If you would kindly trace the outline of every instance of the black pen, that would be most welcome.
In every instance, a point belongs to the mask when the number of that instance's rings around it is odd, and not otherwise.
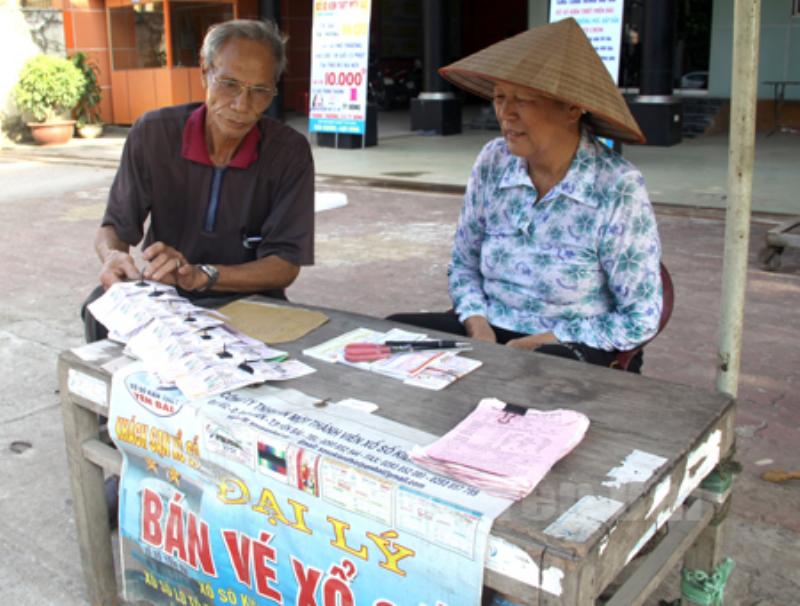
[[[472,345],[468,342],[463,342],[452,340],[424,340],[420,341],[387,341],[383,344],[393,349],[396,348],[402,348],[407,351],[413,351],[435,349],[471,349]]]

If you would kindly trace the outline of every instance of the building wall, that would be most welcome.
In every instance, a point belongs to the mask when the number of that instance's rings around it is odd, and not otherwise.
[[[0,121],[2,125],[0,132],[0,144],[7,133],[15,138],[24,134],[19,124],[18,111],[11,97],[11,92],[17,81],[21,70],[27,60],[47,49],[54,54],[63,55],[63,36],[59,39],[57,34],[61,29],[60,21],[54,31],[51,22],[53,17],[60,17],[60,11],[38,11],[32,14],[19,6],[16,0],[0,3],[0,55],[4,58],[0,65]],[[43,43],[38,46],[36,39]]]
[[[310,79],[312,15],[312,4],[311,0],[300,2],[293,0],[281,0],[279,9],[281,29],[288,36],[287,49],[287,68],[282,79],[282,103],[284,109],[307,113],[309,83]]]
[[[800,17],[791,17],[792,0],[761,0],[761,24],[759,50],[758,99],[772,100],[774,87],[762,83],[769,80],[787,80],[800,81]],[[729,98],[731,93],[732,54],[733,44],[733,0],[714,0],[712,21],[711,50],[709,70],[709,96]],[[790,86],[786,88],[786,99],[800,100],[800,86]]]
[[[528,0],[528,28],[531,28],[547,24],[548,22],[548,12],[549,4],[548,0]]]
[[[98,82],[101,88],[101,100],[100,104],[101,118],[104,122],[113,122],[111,79],[111,69],[109,53],[109,38],[107,28],[107,20],[104,0],[63,0],[63,27],[67,54],[71,55],[77,52],[83,52],[96,67]]]

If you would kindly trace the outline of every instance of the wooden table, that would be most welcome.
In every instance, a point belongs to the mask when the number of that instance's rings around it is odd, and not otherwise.
[[[350,397],[376,402],[380,407],[376,414],[441,436],[471,411],[483,396],[541,409],[566,407],[585,412],[592,422],[583,442],[555,467],[531,495],[510,508],[495,521],[491,536],[507,547],[516,562],[514,570],[486,568],[485,583],[524,604],[592,604],[657,530],[669,520],[667,537],[642,560],[637,572],[617,591],[611,604],[640,604],[682,557],[688,567],[709,570],[719,558],[718,541],[721,529],[714,511],[723,511],[731,490],[716,494],[696,490],[703,478],[733,447],[735,402],[732,398],[699,389],[479,342],[468,355],[483,360],[483,366],[439,393],[409,386],[393,379],[340,365],[328,364],[304,357],[300,351],[360,326],[386,331],[391,325],[383,320],[325,309],[331,320],[299,341],[279,346],[318,369],[314,374],[286,384],[310,395],[335,399]],[[103,471],[118,473],[121,455],[99,440],[97,414],[107,415],[110,377],[100,366],[120,355],[120,347],[110,344],[98,358],[88,363],[68,350],[59,357],[59,369],[65,434],[81,556],[91,603],[106,606],[117,603],[117,588],[103,492]],[[594,531],[581,542],[555,538],[544,530],[587,494],[624,502],[623,512],[597,523]],[[643,482],[629,482],[617,488],[602,484],[634,449],[664,457],[668,462]]]

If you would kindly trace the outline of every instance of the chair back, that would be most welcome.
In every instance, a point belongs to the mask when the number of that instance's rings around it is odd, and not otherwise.
[[[672,279],[665,265],[662,261],[660,264],[660,272],[662,283],[662,307],[658,330],[655,335],[634,349],[626,351],[619,351],[611,366],[620,370],[627,370],[631,362],[636,355],[643,350],[644,346],[657,337],[663,330],[666,326],[672,314],[674,303],[674,291]]]

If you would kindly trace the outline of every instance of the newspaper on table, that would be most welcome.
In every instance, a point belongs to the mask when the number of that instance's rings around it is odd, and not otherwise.
[[[589,425],[589,419],[583,414],[576,411],[564,409],[541,411],[506,404],[494,398],[485,398],[479,403],[476,409],[452,430],[435,442],[425,447],[415,447],[410,454],[411,459],[419,465],[477,487],[489,494],[519,500],[531,493],[555,463],[565,456],[582,440]]]
[[[126,344],[124,354],[142,360],[163,386],[177,386],[187,398],[195,399],[266,381],[288,380],[315,372],[313,368],[297,360],[286,360],[286,354],[244,334],[226,323],[224,316],[214,311],[198,307],[179,295],[174,287],[158,283],[140,280],[135,282],[120,282],[111,286],[105,294],[90,305],[89,310],[97,320],[107,327],[110,339]]]
[[[412,341],[425,340],[428,335],[398,329],[382,332],[366,328],[360,327],[316,346],[303,350],[303,354],[316,359],[332,363],[339,363],[398,379],[409,385],[435,390],[440,390],[482,365],[482,361],[459,356],[457,351],[443,349],[397,353],[386,358],[372,362],[350,362],[345,359],[344,352],[346,345],[354,343],[382,344],[388,341]]]

